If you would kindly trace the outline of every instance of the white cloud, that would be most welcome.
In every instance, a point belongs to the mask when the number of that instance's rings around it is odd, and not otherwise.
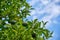
[[[58,16],[59,14],[60,16],[60,7],[57,7],[57,6],[53,4],[54,5],[50,4],[52,5],[47,7],[42,11],[45,12],[48,14],[51,14],[49,16],[42,18],[45,19],[46,19],[46,18],[50,20],[51,19]]]
[[[50,0],[40,0],[44,6],[45,5],[46,5],[50,3]]]
[[[41,20],[47,21],[51,21],[51,19],[56,18],[59,14],[60,16],[60,7],[56,5],[55,6],[55,2],[58,2],[60,0],[55,0],[52,2],[51,1],[52,0],[35,0],[37,1],[33,0],[29,2],[31,3],[29,4],[32,4],[32,6],[36,4],[36,3],[40,1],[41,3],[42,1],[42,5],[46,5],[44,8],[45,9],[39,10],[39,8],[37,8],[38,6],[36,8],[36,10],[34,11],[32,11],[31,15],[33,15],[37,13],[40,14],[40,17],[42,13],[43,15],[45,13],[50,15],[48,15],[43,17]],[[32,18],[35,19],[35,16]],[[41,4],[40,7],[42,7]],[[37,14],[36,17],[38,17]],[[50,2],[52,3],[50,3],[48,2]],[[47,5],[47,4],[48,4],[49,5]]]
[[[35,14],[37,12],[34,10],[31,11],[31,16]]]
[[[33,19],[36,19],[37,17],[38,16],[33,16]]]
[[[35,15],[35,16],[33,16],[33,19],[37,18],[39,16],[34,14],[39,14],[40,16],[45,14],[49,14],[43,17],[42,17],[42,19],[39,19],[41,22],[42,20],[45,21],[45,22],[48,21],[47,25],[46,26],[47,26],[47,28],[49,28],[48,26],[50,26],[51,27],[52,22],[53,24],[58,24],[59,22],[57,21],[57,19],[56,20],[54,18],[58,17],[60,15],[60,6],[57,5],[55,3],[60,1],[60,0],[37,0],[35,1],[35,0],[30,1],[30,3],[33,7],[37,2],[39,5],[37,5],[37,7],[35,9],[32,13],[31,15]],[[56,38],[58,38],[57,34],[56,34],[56,31],[55,34],[53,34],[53,38],[49,40],[52,40],[52,39],[55,40]],[[42,5],[44,5],[45,7],[42,8]],[[41,3],[38,3],[38,2],[41,2]],[[39,9],[42,8],[42,10]],[[54,37],[55,39],[53,39]],[[42,4],[40,5],[40,4]],[[56,37],[55,37],[56,36]]]

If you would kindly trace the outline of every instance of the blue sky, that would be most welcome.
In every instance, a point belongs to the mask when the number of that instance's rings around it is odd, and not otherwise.
[[[31,5],[32,5],[33,8],[35,8],[35,10],[32,10],[30,14],[32,15],[27,17],[28,18],[32,19],[36,19],[36,17],[39,21],[43,21],[42,20],[46,22],[47,21],[49,22],[46,24],[46,28],[50,30],[50,31],[54,31],[53,36],[53,37],[48,40],[60,40],[60,0],[27,0],[27,2]]]

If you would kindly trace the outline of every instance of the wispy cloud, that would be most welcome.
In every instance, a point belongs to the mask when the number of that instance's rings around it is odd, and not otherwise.
[[[56,18],[60,15],[60,0],[31,0],[31,1],[29,1],[29,4],[35,7],[35,10],[32,11],[31,13],[33,19],[38,18],[39,19],[39,21],[42,21],[43,20],[43,21],[48,21],[47,25],[46,25],[48,29],[55,30],[53,36],[50,40],[59,40],[60,39],[58,33],[60,34],[59,32],[59,29],[60,27],[59,28],[58,27],[55,28],[56,25],[59,26],[59,25],[57,25],[57,24],[59,24],[59,23]],[[40,19],[39,16],[42,16],[42,18]],[[53,26],[53,24],[56,24],[56,25],[54,25],[54,27],[50,27]],[[42,16],[42,15],[45,15],[45,16]],[[58,30],[58,33],[57,33],[57,30]],[[40,15],[38,16],[38,15]],[[37,15],[36,15],[37,14]]]
[[[41,16],[41,14],[46,14],[44,13],[49,14],[43,17],[41,17],[43,18],[38,20],[49,21],[51,22],[51,19],[55,18],[60,15],[60,6],[56,6],[58,5],[54,3],[59,2],[59,0],[32,0],[29,2],[33,7],[36,3],[40,4],[35,8],[35,10],[31,12],[31,15],[38,14]],[[32,19],[34,19],[39,16],[37,15],[36,15],[32,17],[34,18]],[[43,6],[42,10],[40,10],[43,4],[44,8]]]

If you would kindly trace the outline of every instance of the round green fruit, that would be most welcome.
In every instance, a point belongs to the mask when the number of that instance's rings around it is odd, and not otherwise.
[[[32,33],[32,37],[35,38],[36,38],[36,33]]]
[[[26,23],[22,23],[23,26],[27,26],[29,24]]]

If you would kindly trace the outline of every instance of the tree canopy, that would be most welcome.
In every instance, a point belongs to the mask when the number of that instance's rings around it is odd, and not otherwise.
[[[28,21],[24,21],[24,18],[25,20],[28,15],[30,16],[30,10],[32,10],[32,7],[25,1],[27,0],[0,0],[0,40],[45,40],[51,37],[52,36],[52,32],[50,32],[47,28],[46,30],[45,26],[47,22],[43,22],[43,21],[40,22],[36,19],[35,19],[31,21],[27,20]],[[41,25],[42,24],[44,25]],[[41,26],[42,26],[42,27],[41,28]]]

